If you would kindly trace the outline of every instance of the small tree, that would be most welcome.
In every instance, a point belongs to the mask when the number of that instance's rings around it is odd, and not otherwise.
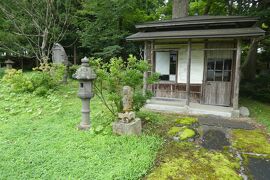
[[[101,100],[108,109],[115,116],[117,113],[122,111],[122,90],[123,86],[127,85],[133,88],[134,93],[133,102],[133,110],[137,111],[144,105],[146,101],[151,95],[150,91],[144,95],[142,90],[143,84],[143,73],[147,71],[150,68],[148,63],[142,60],[138,60],[135,56],[130,55],[126,62],[121,58],[113,58],[107,63],[103,63],[102,59],[93,59],[89,62],[96,68],[97,78],[95,84],[95,93]],[[147,78],[148,84],[152,84],[158,80],[159,75],[155,73]]]

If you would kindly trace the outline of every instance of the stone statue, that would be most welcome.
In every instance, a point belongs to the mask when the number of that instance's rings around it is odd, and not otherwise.
[[[140,118],[136,118],[135,114],[136,113],[132,111],[133,107],[133,92],[131,87],[129,86],[124,86],[123,89],[123,96],[122,100],[123,108],[123,112],[118,114],[118,121],[113,123],[113,132],[120,135],[140,135],[142,131],[142,127]]]
[[[133,107],[132,108],[133,102],[133,95],[132,88],[129,86],[124,86],[123,89],[123,96],[122,100],[123,106],[123,112],[128,112],[132,111]]]

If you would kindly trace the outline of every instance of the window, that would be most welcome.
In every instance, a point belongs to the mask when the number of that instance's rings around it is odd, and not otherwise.
[[[227,82],[231,81],[232,64],[232,60],[230,59],[219,59],[209,58],[207,64],[207,81],[227,81]]]
[[[160,73],[160,80],[169,81],[176,81],[176,73],[177,57],[177,53],[176,51],[172,51],[170,52],[156,52],[156,58],[155,71],[158,73]]]

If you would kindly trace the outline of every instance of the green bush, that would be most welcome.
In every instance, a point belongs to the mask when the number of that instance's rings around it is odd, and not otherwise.
[[[23,73],[22,70],[17,70],[13,69],[7,70],[2,80],[2,82],[6,83],[11,89],[11,91],[16,92],[35,92],[33,93],[40,96],[44,96],[49,90],[54,89],[59,85],[59,83],[63,76],[64,70],[64,66],[58,65],[54,65],[48,66],[50,65],[46,66],[42,66],[34,70],[39,70],[31,73]]]
[[[263,102],[270,102],[270,75],[262,75],[258,77],[253,81],[246,81],[242,82],[240,90],[240,95],[243,96],[250,97]]]
[[[122,112],[122,101],[121,103],[122,95],[122,88],[127,85],[131,87],[133,90],[134,95],[133,100],[133,110],[137,111],[144,105],[146,101],[152,94],[147,92],[145,96],[142,91],[143,85],[143,75],[150,67],[148,63],[143,60],[138,60],[135,56],[130,55],[128,59],[125,61],[121,58],[111,58],[110,62],[104,63],[102,59],[92,59],[90,62],[92,67],[96,70],[97,76],[95,83],[95,88],[96,94],[103,102],[108,109],[115,115],[117,115],[117,112]],[[155,83],[158,79],[157,73],[148,77],[147,82]]]
[[[2,82],[6,83],[11,89],[11,91],[16,92],[33,92],[34,88],[33,84],[30,79],[30,78],[23,74],[22,70],[11,69],[7,69],[3,78],[2,77]]]
[[[5,68],[0,68],[0,80],[5,74]]]

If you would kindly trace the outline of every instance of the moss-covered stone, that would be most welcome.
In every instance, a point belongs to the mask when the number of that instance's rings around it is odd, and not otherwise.
[[[168,132],[167,134],[170,136],[176,136],[182,129],[182,127],[172,127]]]
[[[194,130],[187,128],[183,128],[185,129],[181,132],[180,132],[179,136],[180,140],[186,140],[195,136],[196,134]]]
[[[169,147],[168,154],[163,156],[163,159],[161,160],[161,164],[148,175],[145,179],[153,180],[160,179],[158,180],[173,179],[230,179],[234,180],[241,179],[237,172],[240,167],[238,161],[234,158],[226,154],[223,154],[219,152],[209,152],[204,149],[196,149],[196,147],[190,143],[178,143],[174,147]],[[174,150],[176,152],[171,152]]]
[[[270,155],[270,144],[268,140],[268,138],[266,134],[258,130],[233,130],[232,133],[232,143],[233,147],[238,149],[243,152],[255,153],[262,154],[266,154]]]
[[[194,117],[185,117],[178,119],[174,122],[176,122],[176,124],[183,125],[191,125],[198,122],[198,119]]]

